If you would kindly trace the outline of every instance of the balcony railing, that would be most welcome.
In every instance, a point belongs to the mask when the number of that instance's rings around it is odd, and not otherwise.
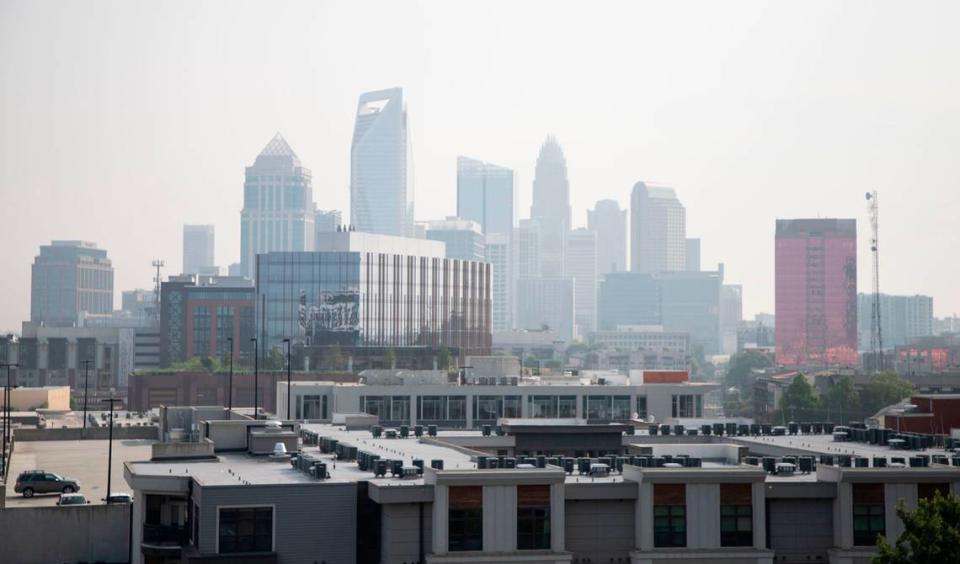
[[[142,543],[147,545],[158,546],[168,546],[172,548],[185,546],[187,540],[185,527],[179,526],[143,524],[143,536]]]

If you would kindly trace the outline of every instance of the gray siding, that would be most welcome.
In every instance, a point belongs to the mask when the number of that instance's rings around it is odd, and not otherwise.
[[[565,549],[573,554],[574,561],[602,563],[613,562],[630,562],[629,552],[635,549],[635,500],[592,500],[576,501],[572,500],[565,503]]]
[[[819,561],[823,562],[828,560],[827,550],[833,546],[833,499],[769,499],[767,508],[769,528],[768,532],[770,548],[776,551],[776,562],[804,562]]]
[[[414,564],[418,562],[419,552],[419,504],[410,504],[386,504],[382,506],[381,533],[381,559],[380,564]],[[432,552],[432,503],[423,503],[423,543],[424,555]]]
[[[200,553],[215,553],[217,540],[217,506],[232,506],[274,505],[274,549],[280,564],[292,564],[322,562],[329,564],[354,564],[356,560],[356,484],[317,483],[313,484],[295,484],[252,486],[218,486],[196,488],[194,498],[200,505]]]

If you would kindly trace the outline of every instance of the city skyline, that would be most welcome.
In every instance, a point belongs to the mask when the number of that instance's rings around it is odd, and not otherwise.
[[[688,236],[701,238],[704,269],[725,262],[727,279],[744,285],[744,315],[773,310],[773,241],[769,234],[777,217],[854,217],[859,219],[859,291],[869,291],[863,193],[873,188],[882,192],[883,292],[932,295],[938,317],[960,310],[960,300],[951,289],[952,269],[926,257],[956,254],[958,241],[944,236],[958,212],[958,203],[944,197],[959,180],[950,163],[957,146],[952,108],[958,91],[957,71],[946,65],[957,54],[958,40],[948,34],[896,35],[892,30],[922,21],[935,27],[952,21],[939,8],[935,22],[925,9],[831,7],[705,8],[687,32],[670,25],[672,35],[704,33],[721,46],[692,45],[676,55],[690,70],[673,75],[678,58],[652,59],[639,44],[618,56],[629,20],[675,21],[682,16],[672,8],[642,7],[589,53],[555,44],[556,57],[541,62],[538,50],[515,39],[538,10],[519,6],[516,21],[497,21],[495,12],[481,16],[507,44],[484,55],[468,45],[475,30],[460,30],[464,38],[450,38],[446,8],[385,8],[384,20],[400,19],[422,33],[392,53],[350,39],[356,59],[369,64],[359,72],[345,68],[325,42],[343,40],[327,21],[345,21],[356,8],[304,6],[295,30],[270,45],[243,46],[244,24],[258,19],[277,33],[291,22],[270,11],[237,6],[239,23],[217,22],[217,9],[199,7],[194,24],[183,29],[187,42],[164,55],[146,57],[162,38],[161,26],[122,3],[62,8],[62,18],[49,19],[49,7],[4,2],[0,22],[0,49],[32,53],[22,61],[6,58],[0,66],[0,79],[12,86],[0,101],[0,193],[7,209],[6,227],[15,237],[2,256],[12,269],[0,287],[13,305],[0,312],[0,329],[16,330],[29,313],[29,268],[39,246],[53,239],[88,239],[109,252],[116,271],[115,291],[152,287],[151,259],[165,259],[164,275],[177,273],[182,223],[214,224],[219,232],[216,253],[223,266],[239,259],[239,220],[243,183],[241,169],[272,134],[282,130],[314,176],[314,199],[319,208],[349,211],[349,141],[357,95],[376,88],[401,85],[410,108],[413,152],[417,157],[417,220],[439,219],[455,213],[456,155],[466,154],[516,170],[517,210],[529,210],[537,146],[552,131],[561,141],[568,164],[573,228],[584,225],[588,208],[608,197],[628,209],[630,187],[640,179],[656,179],[675,187],[688,212]],[[282,78],[310,75],[303,89],[254,86],[236,102],[223,102],[223,92],[249,80],[237,65],[248,58],[259,69],[275,64]],[[100,18],[113,12],[130,24],[115,34],[142,38],[145,45],[116,54],[104,49]],[[446,64],[451,56],[483,64],[468,69],[489,81],[524,85],[523,92],[463,82],[464,72]],[[658,94],[607,71],[629,59],[649,71],[643,82],[669,86]],[[743,79],[705,88],[714,58],[709,51],[735,55],[721,69]],[[831,60],[789,44],[796,34],[808,33],[831,49]],[[567,66],[597,90],[561,89],[570,80],[546,77]],[[558,8],[555,14],[562,31],[591,24],[571,11]],[[84,46],[69,53],[40,45],[53,36]],[[707,27],[717,16],[737,27],[717,37]],[[199,61],[182,68],[180,48],[199,53]],[[449,37],[450,53],[434,53],[427,45]],[[206,75],[214,56],[228,55],[228,65]],[[375,27],[387,39],[403,39],[384,22]],[[780,61],[792,62],[772,68],[759,83],[754,71]],[[628,109],[609,110],[626,94],[634,98]],[[784,27],[793,17],[819,25]],[[283,63],[276,60],[295,46],[304,48]],[[307,30],[322,31],[331,37],[307,40]],[[664,32],[652,31],[643,41],[664,41]],[[220,45],[202,37],[212,24]],[[536,55],[541,71],[529,74],[529,60]],[[761,42],[774,42],[769,54],[756,49]],[[61,68],[52,77],[30,69]],[[151,97],[140,84],[162,87]],[[38,201],[62,204],[39,210]],[[549,36],[535,29],[534,43]],[[513,46],[517,62],[505,54]],[[866,16],[872,26],[857,25]]]

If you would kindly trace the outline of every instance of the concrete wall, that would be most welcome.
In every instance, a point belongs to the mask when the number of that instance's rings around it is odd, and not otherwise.
[[[574,561],[603,563],[612,562],[629,562],[629,552],[634,550],[635,500],[567,500],[565,507],[565,524],[566,550],[572,553]]]
[[[381,557],[380,564],[413,564],[418,562],[420,546],[420,520],[419,505],[415,503],[407,504],[382,504],[381,533]],[[423,503],[423,548],[424,554],[430,554],[432,545],[432,518],[433,510],[432,503]]]
[[[0,562],[23,564],[44,564],[52,562],[128,562],[129,530],[131,505],[125,504],[64,507],[32,507],[0,510],[0,528],[2,540],[0,544]]]
[[[14,429],[14,435],[17,441],[56,441],[85,439],[90,440],[107,440],[109,436],[109,427],[88,427],[84,433],[83,428],[51,429]],[[125,439],[158,439],[159,431],[157,426],[118,427],[114,426],[113,435],[114,440]]]
[[[55,411],[69,411],[70,390],[69,386],[52,386],[50,387],[40,387],[20,388],[12,390],[10,400],[12,411],[31,411],[38,408],[43,408]],[[0,388],[0,402],[4,402],[5,390]]]
[[[297,564],[305,562],[324,562],[328,564],[354,564],[356,560],[356,527],[357,483],[318,483],[259,486],[211,486],[195,488],[194,499],[200,505],[200,553],[215,553],[217,549],[218,532],[218,507],[227,506],[241,507],[274,506],[274,546],[278,564]]]

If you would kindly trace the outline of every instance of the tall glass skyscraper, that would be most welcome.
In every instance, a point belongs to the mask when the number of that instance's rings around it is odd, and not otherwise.
[[[596,202],[594,210],[587,210],[588,229],[596,233],[597,241],[597,268],[600,275],[612,272],[626,271],[627,210],[621,210],[618,201],[610,199],[605,199]]]
[[[393,88],[362,94],[359,100],[351,149],[351,222],[356,231],[401,236],[413,236],[414,209],[411,154],[410,150],[406,108],[404,107],[402,89]]]
[[[93,314],[110,314],[113,310],[113,285],[114,281],[112,264],[105,249],[98,249],[96,243],[80,241],[54,241],[49,245],[42,245],[32,267],[31,294],[31,323],[54,327],[70,327],[76,325],[81,312]]]
[[[312,251],[314,242],[314,209],[310,170],[302,166],[299,159],[279,132],[259,154],[252,167],[247,167],[244,188],[244,207],[241,213],[241,267],[245,276],[252,277],[254,273],[256,254],[277,251]]]
[[[536,166],[533,184],[533,200],[530,214],[532,219],[538,220],[541,228],[540,239],[541,245],[540,258],[541,264],[540,271],[544,277],[562,277],[564,273],[563,262],[566,237],[571,225],[570,191],[565,157],[561,148],[553,136],[549,136],[541,147]]]
[[[514,172],[510,169],[467,157],[460,156],[457,160],[457,216],[463,219],[469,219],[479,223],[484,234],[497,233],[511,235],[514,225]]]
[[[208,273],[216,265],[215,258],[215,230],[214,225],[183,225],[183,258],[182,273],[191,274]]]
[[[634,185],[631,196],[631,270],[635,272],[652,273],[682,271],[686,269],[686,246],[685,209],[677,198],[675,191],[671,188],[651,185],[644,182],[639,182]]]
[[[775,269],[776,359],[779,364],[791,366],[819,366],[854,365],[858,364],[857,343],[857,290],[856,219],[795,219],[776,221]]]

